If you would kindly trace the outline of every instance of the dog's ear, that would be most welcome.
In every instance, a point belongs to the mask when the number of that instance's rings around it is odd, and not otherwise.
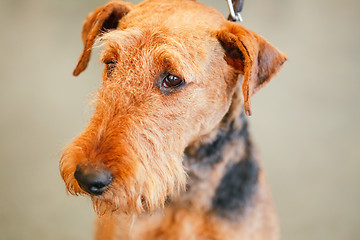
[[[127,2],[113,0],[106,4],[97,8],[92,12],[88,15],[84,22],[82,32],[82,39],[84,46],[84,48],[77,65],[73,72],[73,76],[78,76],[81,72],[85,70],[89,62],[91,53],[92,47],[95,41],[96,37],[105,32],[116,29],[118,25],[120,19],[126,15],[132,8],[133,4]]]
[[[242,86],[242,92],[243,90],[245,114],[251,115],[250,100],[251,96],[268,82],[280,69],[283,64],[286,60],[286,55],[282,53],[260,36],[238,24],[227,21],[223,28],[217,32],[217,37],[221,44],[225,50],[225,60],[240,73],[244,75]]]

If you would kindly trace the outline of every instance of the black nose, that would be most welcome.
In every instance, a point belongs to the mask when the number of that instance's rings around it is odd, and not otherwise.
[[[78,183],[81,188],[85,191],[91,194],[96,195],[101,195],[109,186],[113,179],[112,174],[108,171],[102,168],[95,168],[87,166],[83,167],[77,166],[74,176]]]

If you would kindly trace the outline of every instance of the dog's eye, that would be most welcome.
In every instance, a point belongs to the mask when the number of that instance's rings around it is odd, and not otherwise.
[[[107,71],[108,77],[110,77],[113,70],[115,69],[116,65],[116,61],[114,60],[112,61],[105,62]]]
[[[168,88],[172,88],[181,86],[184,82],[185,81],[180,78],[176,76],[170,74],[168,75],[164,78],[162,83],[163,87]]]

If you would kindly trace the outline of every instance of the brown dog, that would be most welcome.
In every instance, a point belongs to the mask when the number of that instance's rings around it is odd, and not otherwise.
[[[165,239],[169,240],[230,239],[278,239],[277,221],[263,172],[247,130],[246,118],[243,112],[250,114],[250,97],[267,83],[280,69],[287,58],[259,35],[225,19],[220,13],[193,0],[149,0],[137,5],[120,1],[112,1],[96,9],[85,19],[82,35],[84,49],[73,75],[79,75],[88,65],[93,44],[97,41],[105,48],[101,59],[105,66],[103,77],[103,87],[98,91],[94,115],[85,131],[65,150],[60,163],[60,170],[68,191],[72,194],[83,194],[91,197],[98,215],[96,239]]]

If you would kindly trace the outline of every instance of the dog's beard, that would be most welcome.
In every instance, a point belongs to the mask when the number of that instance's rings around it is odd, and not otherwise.
[[[121,179],[121,168],[114,172],[114,179],[107,190],[102,194],[98,196],[91,195],[83,191],[78,184],[74,177],[75,166],[73,157],[81,157],[84,155],[73,151],[70,155],[69,150],[64,154],[60,163],[61,174],[65,182],[68,193],[72,195],[81,195],[90,196],[92,200],[95,212],[99,215],[103,215],[107,213],[115,213],[138,214],[148,211],[152,211],[159,207],[163,207],[167,198],[176,195],[183,190],[186,182],[186,174],[182,164],[182,156],[171,156],[167,154],[161,154],[157,153],[152,159],[158,159],[155,161],[145,157],[150,155],[142,149],[141,155],[144,155],[142,162],[135,159],[131,160],[138,162],[135,172],[131,175],[126,177],[126,179]]]
[[[152,211],[159,207],[164,207],[166,199],[175,195],[184,189],[186,178],[185,172],[182,167],[175,172],[173,171],[165,173],[166,169],[162,169],[162,171],[155,171],[143,168],[137,173],[136,177],[127,180],[127,182],[117,182],[116,179],[109,188],[101,196],[91,196],[94,209],[99,216],[109,212],[114,213],[139,214],[148,211]]]
[[[77,165],[101,166],[109,170],[113,176],[113,180],[107,189],[99,196],[90,195],[96,212],[100,215],[109,212],[140,213],[153,210],[164,205],[167,198],[185,189],[186,175],[183,165],[183,153],[185,140],[179,139],[179,135],[174,132],[163,133],[162,127],[172,125],[170,120],[161,122],[150,118],[145,118],[140,121],[118,115],[113,116],[109,113],[104,114],[100,110],[105,109],[106,105],[99,110],[99,116],[95,114],[86,130],[65,151],[60,162],[60,171],[69,193],[75,195],[89,195],[80,188],[74,176]]]

